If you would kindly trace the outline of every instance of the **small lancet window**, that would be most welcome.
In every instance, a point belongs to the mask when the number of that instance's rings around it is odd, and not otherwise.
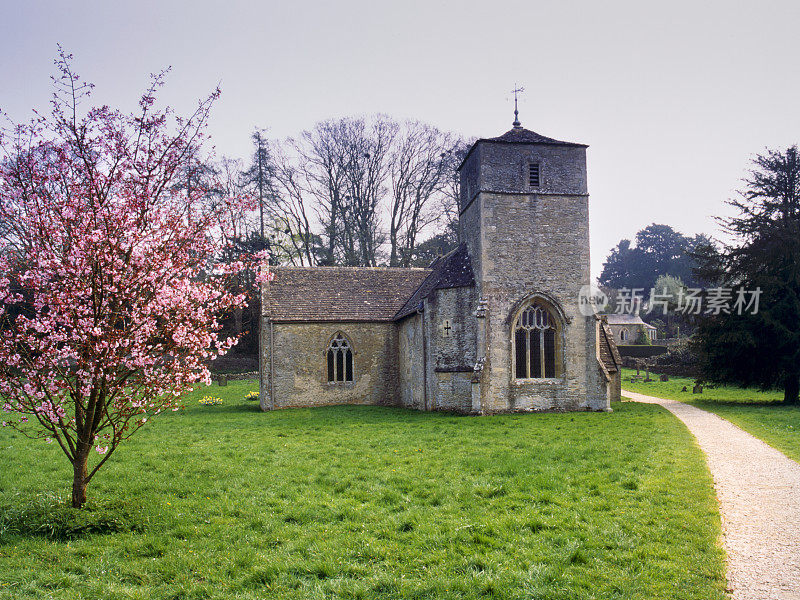
[[[327,352],[327,375],[329,383],[346,382],[353,382],[353,352],[347,339],[342,333],[337,333],[331,340]]]
[[[559,332],[559,321],[544,305],[537,303],[532,303],[519,314],[514,329],[515,375],[517,379],[555,378],[561,376],[561,366]]]
[[[529,187],[534,188],[540,187],[540,163],[529,163]]]

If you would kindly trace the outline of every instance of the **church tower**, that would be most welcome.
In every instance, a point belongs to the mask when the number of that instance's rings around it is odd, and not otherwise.
[[[467,247],[475,277],[478,306],[478,363],[473,381],[473,411],[490,412],[513,410],[609,410],[609,405],[602,365],[598,361],[598,322],[594,316],[584,316],[579,310],[578,296],[582,287],[590,283],[588,194],[587,189],[586,145],[549,138],[523,128],[516,119],[512,129],[499,137],[479,140],[473,145],[459,168],[461,186],[460,209],[460,235]]]

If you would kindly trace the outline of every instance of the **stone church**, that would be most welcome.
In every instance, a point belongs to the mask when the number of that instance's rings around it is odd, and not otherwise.
[[[263,284],[260,365],[261,378],[260,401],[262,410],[341,404],[374,404],[478,414],[512,411],[575,410],[610,410],[610,402],[619,398],[621,361],[606,321],[579,312],[578,292],[590,279],[586,145],[556,140],[525,129],[516,120],[512,129],[499,137],[477,140],[460,165],[460,246],[425,268],[275,267],[273,281]]]

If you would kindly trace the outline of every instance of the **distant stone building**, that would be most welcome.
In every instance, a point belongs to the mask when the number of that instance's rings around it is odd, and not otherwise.
[[[649,339],[653,341],[657,339],[657,328],[643,321],[639,315],[627,314],[611,314],[606,316],[607,323],[613,335],[614,341],[618,344],[635,344],[640,330],[644,329],[645,333]]]
[[[516,125],[501,137],[477,140],[460,166],[460,247],[423,269],[331,267],[274,267],[275,278],[262,288],[261,369],[261,409],[350,403],[391,405],[426,410],[451,410],[470,413],[540,410],[609,410],[611,400],[619,399],[620,361],[609,326],[598,317],[581,315],[578,305],[579,288],[589,283],[589,225],[585,145],[551,139],[525,129]]]

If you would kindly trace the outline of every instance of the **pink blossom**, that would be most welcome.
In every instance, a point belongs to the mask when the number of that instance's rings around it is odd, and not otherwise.
[[[91,109],[72,122],[72,95],[56,96],[53,115],[0,134],[0,222],[15,224],[16,242],[25,247],[24,260],[14,262],[14,251],[0,254],[0,312],[5,322],[0,334],[0,390],[3,411],[20,415],[3,426],[28,422],[29,416],[51,443],[56,434],[74,443],[88,411],[76,411],[76,399],[85,406],[108,406],[108,415],[91,435],[103,435],[108,445],[94,448],[103,455],[154,415],[169,409],[177,411],[176,397],[194,385],[210,379],[204,361],[225,353],[237,340],[219,338],[220,316],[246,300],[225,284],[237,270],[256,267],[266,256],[220,265],[207,273],[221,250],[217,232],[225,228],[226,215],[239,214],[253,207],[252,198],[238,197],[211,203],[203,201],[207,190],[197,186],[187,193],[178,180],[190,160],[200,158],[185,150],[203,142],[205,121],[218,91],[203,100],[194,116],[178,121],[170,110],[159,110],[152,102],[160,82],[158,77],[139,103],[142,113],[128,116],[107,107]],[[62,55],[60,84],[67,86],[76,83]]]

